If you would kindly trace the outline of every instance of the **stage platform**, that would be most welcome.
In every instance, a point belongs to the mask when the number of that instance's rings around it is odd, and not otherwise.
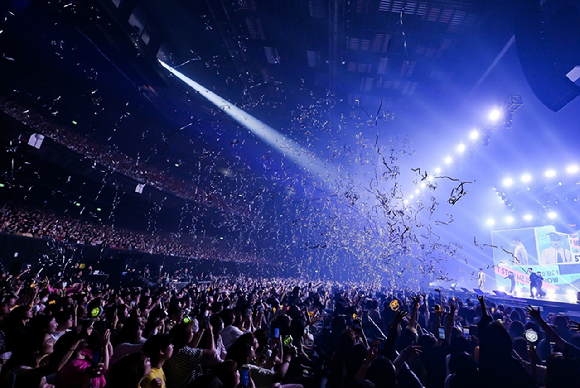
[[[522,307],[529,306],[539,307],[541,311],[548,313],[553,313],[564,314],[570,316],[580,317],[580,305],[577,301],[576,295],[553,294],[542,297],[533,298],[528,296],[510,296],[509,294],[505,296],[500,296],[484,292],[485,299],[500,304]]]
[[[457,289],[453,290],[442,288],[444,298],[455,296],[464,300],[468,298],[477,303],[477,295],[483,295],[487,301],[510,306],[522,307],[523,308],[530,305],[535,307],[539,307],[541,311],[548,313],[555,313],[568,315],[568,316],[580,318],[580,303],[578,303],[576,294],[572,295],[564,294],[548,294],[544,297],[532,298],[526,293],[522,292],[515,296],[502,292],[498,295],[493,292],[477,290],[471,291],[464,289]]]

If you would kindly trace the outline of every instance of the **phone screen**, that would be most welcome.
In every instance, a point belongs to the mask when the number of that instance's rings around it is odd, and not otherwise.
[[[250,373],[249,369],[245,368],[242,368],[241,373],[241,385],[243,388],[247,388],[250,387]]]
[[[93,364],[96,365],[101,361],[101,351],[99,350],[95,350],[93,354],[92,361]]]
[[[444,339],[445,337],[445,328],[441,327],[439,329],[439,337],[440,339]]]
[[[464,327],[463,330],[465,338],[468,339],[470,338],[470,334],[469,331],[470,331],[468,327]]]
[[[280,335],[279,328],[275,328],[274,331],[274,338],[279,338]]]

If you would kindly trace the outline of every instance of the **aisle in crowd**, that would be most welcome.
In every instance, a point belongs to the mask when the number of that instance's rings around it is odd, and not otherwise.
[[[27,273],[17,278],[5,273],[0,277],[0,351],[2,363],[0,387],[153,387],[182,388],[211,387],[319,387],[338,388],[361,387],[415,387],[438,388],[471,387],[578,387],[580,347],[579,325],[563,315],[542,316],[540,310],[530,307],[524,309],[487,302],[482,296],[477,299],[448,298],[436,292],[416,294],[367,285],[329,282],[312,283],[297,279],[254,279],[239,277],[205,277],[180,288],[171,282],[148,288],[83,283],[80,276],[49,281]]]

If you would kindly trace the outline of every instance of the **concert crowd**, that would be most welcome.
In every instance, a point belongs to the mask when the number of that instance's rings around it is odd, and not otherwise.
[[[221,252],[217,249],[202,248],[198,245],[188,244],[186,239],[173,233],[146,233],[75,218],[46,209],[40,209],[21,205],[17,205],[7,202],[0,209],[0,233],[19,235],[33,238],[52,239],[73,244],[98,246],[136,251],[152,254],[160,254],[180,257],[211,258],[219,257],[223,261],[248,262],[256,262],[257,258],[251,255],[233,251]]]
[[[169,175],[166,171],[160,170],[141,161],[123,153],[114,147],[101,145],[87,137],[78,134],[69,128],[46,119],[41,115],[23,107],[16,102],[0,97],[0,110],[32,129],[79,154],[114,171],[130,177],[143,184],[151,185],[158,189],[172,194],[178,197],[223,210],[232,210],[235,206],[226,201],[218,195],[207,193],[203,188],[194,186],[190,182],[186,184]]]
[[[468,387],[577,387],[580,383],[579,375],[580,345],[579,324],[562,315],[544,314],[536,307],[523,308],[493,303],[482,297],[452,297],[439,290],[423,293],[388,289],[375,285],[310,282],[298,279],[196,276],[187,284],[168,279],[150,287],[122,286],[87,282],[77,267],[49,280],[28,272],[15,276],[3,272],[0,278],[0,387],[143,387],[192,388],[203,387],[310,388],[390,387],[443,388]]]

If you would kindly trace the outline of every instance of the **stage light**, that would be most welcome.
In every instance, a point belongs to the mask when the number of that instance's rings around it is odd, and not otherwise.
[[[570,165],[572,166],[568,166],[566,170],[569,173],[575,173],[579,171],[579,167],[576,165]]]
[[[548,170],[545,172],[545,176],[549,178],[553,177],[557,174],[556,173],[554,170]]]
[[[410,200],[414,198],[413,194],[412,196],[411,194],[409,197]]]
[[[506,291],[504,290],[506,290],[504,286],[499,286],[498,289],[499,291],[504,292]]]
[[[510,224],[514,222],[514,218],[512,216],[508,216],[508,218],[507,216],[505,220],[506,222],[506,223]]]
[[[532,215],[528,214],[524,216],[524,219],[527,221],[533,220],[531,219],[533,218]]]
[[[433,181],[434,179],[434,177],[432,176],[428,176],[428,178],[426,178],[430,181]]]
[[[531,181],[532,178],[531,175],[527,174],[523,174],[525,175],[522,175],[521,180],[523,182],[527,182]]]
[[[421,188],[424,188],[428,185],[424,182],[422,182],[420,185]]]
[[[247,129],[282,155],[289,158],[307,170],[316,175],[321,176],[325,175],[326,170],[323,164],[320,160],[313,158],[311,152],[268,125],[203,86],[161,61],[159,61],[162,66],[206,99],[239,124]]]
[[[557,216],[558,215],[554,212],[550,212],[549,211],[548,216],[551,219],[555,219]]]
[[[513,180],[511,178],[507,178],[503,180],[503,185],[507,187],[509,187],[513,184]]]
[[[419,188],[418,190],[417,188],[415,191],[416,194],[419,194],[420,192]]]
[[[408,198],[407,200],[406,198],[404,201],[405,204],[408,204],[409,202]]]
[[[575,296],[576,296],[576,291],[577,290],[573,289],[569,288],[571,289],[567,289],[566,293],[568,294],[566,295]]]
[[[501,109],[496,108],[489,113],[488,117],[490,121],[495,122],[499,120],[502,117],[503,113]]]
[[[489,218],[486,222],[488,226],[493,226],[495,224],[495,220],[490,218],[490,220]]]
[[[441,168],[437,167],[436,169],[435,167],[435,172],[438,173],[442,172],[441,171]]]
[[[470,137],[472,140],[476,140],[479,136],[479,132],[478,130],[474,130],[470,133]]]
[[[465,146],[464,144],[459,144],[457,147],[457,151],[460,153],[464,152],[466,147]]]
[[[448,156],[448,158],[447,156],[444,160],[446,164],[450,164],[451,163],[453,159],[452,158]]]

